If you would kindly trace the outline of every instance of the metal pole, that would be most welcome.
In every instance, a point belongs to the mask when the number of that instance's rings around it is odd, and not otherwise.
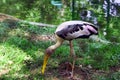
[[[74,18],[75,6],[74,7],[75,3],[75,0],[72,0],[72,20],[74,20]]]
[[[110,13],[109,15],[110,11],[110,0],[106,0],[107,4],[107,28],[108,30],[110,18]]]
[[[106,17],[107,23],[106,30],[107,36],[106,34],[106,38],[109,38],[109,34],[108,33],[109,33],[109,29],[110,17],[110,0],[106,0],[107,4],[107,19]]]

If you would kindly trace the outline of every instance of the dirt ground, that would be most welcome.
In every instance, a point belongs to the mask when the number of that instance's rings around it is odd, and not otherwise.
[[[75,65],[74,72],[73,76],[71,76],[72,68],[72,64],[68,62],[64,62],[66,63],[61,63],[57,69],[56,70],[50,69],[47,70],[45,74],[45,80],[97,80],[98,75],[99,76],[103,76],[106,77],[112,75],[112,73],[120,71],[120,66],[111,67],[110,70],[107,71],[94,69],[89,66],[88,67],[76,66]]]

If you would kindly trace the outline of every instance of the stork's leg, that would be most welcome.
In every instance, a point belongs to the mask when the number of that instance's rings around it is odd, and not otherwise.
[[[71,77],[73,77],[74,70],[75,60],[76,57],[73,46],[72,41],[69,41],[70,45],[70,56],[72,56],[73,60],[72,68],[72,72]]]

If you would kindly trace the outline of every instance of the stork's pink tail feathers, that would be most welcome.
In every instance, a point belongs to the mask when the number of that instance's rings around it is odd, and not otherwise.
[[[85,26],[90,30],[95,33],[98,33],[98,31],[91,26],[89,25]]]

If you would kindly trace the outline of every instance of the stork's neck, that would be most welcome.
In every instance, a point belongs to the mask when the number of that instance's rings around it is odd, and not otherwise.
[[[57,41],[56,44],[50,46],[49,49],[55,50],[56,49],[60,46],[61,46],[62,42],[63,41]]]
[[[56,44],[53,45],[48,48],[53,50],[57,49],[60,45],[61,47],[61,43],[62,44],[64,40],[62,39],[57,36],[56,37],[57,41]]]

